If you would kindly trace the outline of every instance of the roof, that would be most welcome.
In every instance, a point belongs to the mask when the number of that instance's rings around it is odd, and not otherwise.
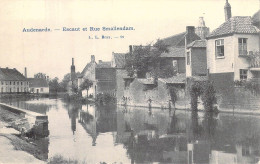
[[[4,80],[17,81],[26,81],[26,78],[18,71],[14,68],[15,69],[4,68],[0,68],[0,80]]]
[[[154,80],[152,79],[142,79],[138,78],[137,81],[143,84],[148,85],[153,85],[154,84]]]
[[[170,46],[169,51],[168,53],[165,52],[160,55],[160,57],[185,57],[185,48],[183,47],[171,47]]]
[[[211,32],[207,38],[221,37],[222,36],[236,34],[234,33],[243,34],[255,34],[259,33],[259,29],[255,26],[252,23],[252,18],[249,16],[237,16],[231,18],[225,22],[216,29]]]
[[[79,78],[84,76],[85,74],[88,70],[93,64],[96,65],[98,64],[95,62],[89,62],[85,67],[79,76],[78,75]]]
[[[195,48],[206,48],[206,40],[196,40],[191,43],[187,45],[187,48],[192,48],[190,47]]]
[[[113,53],[113,57],[115,62],[115,67],[120,68],[124,68],[125,64],[125,58],[126,54],[124,53]]]
[[[195,80],[193,81],[207,81],[208,79],[208,77],[206,76],[193,76],[191,77]]]
[[[170,78],[159,78],[159,80],[168,84],[184,84],[186,80],[186,75],[184,74],[179,74],[176,76],[174,76]]]
[[[111,68],[111,62],[106,62],[100,61],[97,65],[96,67],[99,68]]]
[[[165,45],[174,46],[184,46],[184,45],[180,43],[184,43],[182,42],[185,38],[186,32],[183,32],[178,34],[162,39],[162,41]],[[185,44],[185,41],[184,42]]]
[[[28,78],[29,83],[29,87],[49,87],[48,83],[47,83],[46,79],[40,78]]]

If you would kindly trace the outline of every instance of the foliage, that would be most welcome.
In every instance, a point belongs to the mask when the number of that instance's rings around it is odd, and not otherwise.
[[[85,161],[81,162],[77,161],[79,160],[67,159],[60,155],[55,155],[55,156],[51,158],[48,160],[48,164],[82,164],[80,163],[84,164],[86,163]]]
[[[126,56],[126,69],[128,73],[129,76],[132,77],[135,75],[140,78],[144,78],[146,74],[146,73],[150,72],[153,77],[157,78],[159,73],[159,59],[160,55],[164,52],[168,52],[168,46],[164,44],[161,40],[158,40],[152,47],[149,43],[149,45],[143,46],[141,45],[136,47],[132,53],[128,53]]]
[[[247,89],[251,91],[252,93],[256,93],[256,94],[260,93],[260,83],[258,79],[251,79],[247,81],[245,80],[238,80],[234,81],[234,85],[238,87],[245,87],[245,89]]]
[[[175,107],[175,104],[177,100],[177,92],[178,92],[177,88],[173,86],[169,86],[168,89],[171,99],[171,101]]]
[[[68,91],[67,90],[68,85],[70,81],[70,77],[71,79],[70,75],[72,74],[68,73],[66,74],[65,74],[62,80],[59,84],[60,86],[60,90],[64,92]],[[77,72],[76,75],[79,76],[80,74],[80,72]]]
[[[47,75],[44,73],[39,72],[39,73],[36,74],[35,73],[34,78],[38,78],[47,79]]]
[[[88,98],[88,93],[89,89],[93,86],[93,82],[92,81],[88,79],[84,79],[84,80],[80,86],[80,90],[82,91],[83,90],[87,90],[87,96]]]
[[[195,111],[197,111],[198,102],[198,98],[201,96],[203,102],[204,108],[206,111],[213,112],[214,110],[213,105],[214,107],[214,103],[215,105],[217,101],[216,96],[216,92],[213,86],[212,82],[208,81],[199,81],[201,82],[196,81],[192,81],[191,87],[189,89],[191,100],[191,108]]]
[[[212,83],[208,81],[206,81],[203,86],[203,93],[201,97],[203,102],[204,107],[206,111],[214,111],[213,105],[217,103],[216,94],[216,92],[214,88]]]
[[[58,80],[59,80],[56,76],[55,78],[50,80],[49,82],[49,86],[50,92],[52,92],[56,93],[60,90],[60,86]]]
[[[96,103],[99,105],[111,105],[116,103],[116,98],[113,96],[107,93],[99,93],[98,95],[97,93],[96,99]]]

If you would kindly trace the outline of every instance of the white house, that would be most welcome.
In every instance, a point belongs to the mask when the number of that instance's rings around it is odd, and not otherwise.
[[[219,78],[222,73],[223,77],[228,77],[234,80],[247,80],[253,78],[260,78],[260,73],[259,54],[255,56],[255,52],[259,52],[259,34],[260,30],[252,24],[253,20],[250,16],[239,16],[231,17],[231,9],[230,5],[226,3],[225,10],[230,10],[225,12],[226,16],[226,21],[216,29],[211,32],[207,38],[207,65],[208,73],[212,76],[218,76]],[[228,5],[230,8],[226,8]]]
[[[29,83],[29,87],[30,93],[44,94],[48,94],[49,92],[49,86],[46,80],[47,79],[39,78],[28,78]]]

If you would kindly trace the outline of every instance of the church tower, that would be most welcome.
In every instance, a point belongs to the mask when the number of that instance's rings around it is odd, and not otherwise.
[[[71,72],[71,79],[70,79],[72,82],[73,83],[76,79],[75,67],[74,62],[74,58],[72,58]]]
[[[209,29],[210,28],[206,27],[205,22],[203,17],[200,17],[199,19],[199,23],[195,30],[195,32],[201,39],[205,39],[206,37],[209,33]]]
[[[229,0],[226,0],[225,6],[224,7],[225,17],[225,21],[227,21],[232,17],[231,10],[231,6],[228,1]]]

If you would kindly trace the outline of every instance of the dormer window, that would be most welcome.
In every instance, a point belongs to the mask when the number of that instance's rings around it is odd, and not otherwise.
[[[247,38],[238,38],[239,49],[239,53],[240,57],[242,55],[247,55]]]
[[[216,58],[224,58],[224,39],[219,39],[215,41],[216,56]]]

